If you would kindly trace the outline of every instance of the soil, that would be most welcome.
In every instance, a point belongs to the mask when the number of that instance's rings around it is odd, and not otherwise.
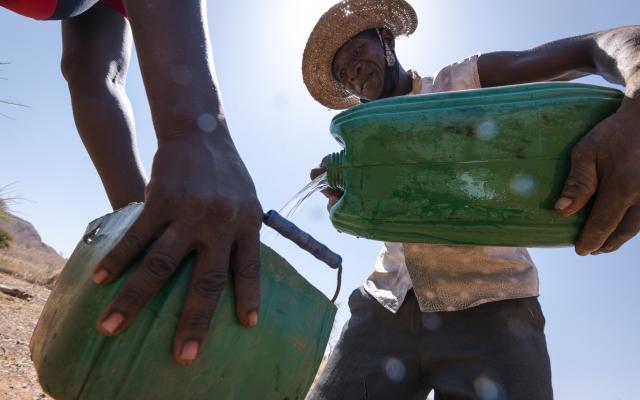
[[[0,273],[0,284],[19,289],[33,296],[31,300],[26,300],[0,293],[0,400],[33,400],[52,399],[41,390],[33,364],[30,359],[29,341],[45,302],[50,292],[46,287],[28,282],[7,274]]]

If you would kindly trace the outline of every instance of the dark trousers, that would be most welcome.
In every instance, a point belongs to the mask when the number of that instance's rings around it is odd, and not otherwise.
[[[341,337],[306,400],[401,400],[405,399],[425,400],[430,392],[435,391],[435,400],[549,400],[553,398],[550,365],[544,333],[545,321],[536,297],[494,302],[456,312],[421,313],[412,290],[396,315],[385,309],[363,289],[359,288],[348,298],[352,317],[345,325]]]

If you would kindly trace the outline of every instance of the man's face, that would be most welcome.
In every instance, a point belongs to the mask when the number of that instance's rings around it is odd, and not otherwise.
[[[332,65],[334,77],[351,93],[356,96],[369,100],[374,100],[380,98],[383,89],[384,73],[386,62],[383,46],[379,38],[374,30],[370,30],[362,32],[355,36],[338,50],[336,54]]]

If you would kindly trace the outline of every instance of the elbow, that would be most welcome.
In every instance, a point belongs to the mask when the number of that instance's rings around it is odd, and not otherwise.
[[[70,49],[65,47],[62,54],[60,65],[62,75],[67,82],[67,83],[71,84],[77,80],[82,77],[82,73],[84,69],[83,64],[81,57],[81,52],[76,49]]]
[[[80,51],[65,48],[63,52],[60,64],[60,70],[71,91],[82,90],[123,90],[125,85],[126,72],[122,63],[114,60],[103,62],[98,62],[87,57]]]

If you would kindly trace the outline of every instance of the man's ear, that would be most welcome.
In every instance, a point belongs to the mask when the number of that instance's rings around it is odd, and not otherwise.
[[[394,36],[390,30],[386,28],[382,28],[384,29],[381,29],[381,35],[383,40],[389,47],[393,52],[395,49],[395,40]]]

